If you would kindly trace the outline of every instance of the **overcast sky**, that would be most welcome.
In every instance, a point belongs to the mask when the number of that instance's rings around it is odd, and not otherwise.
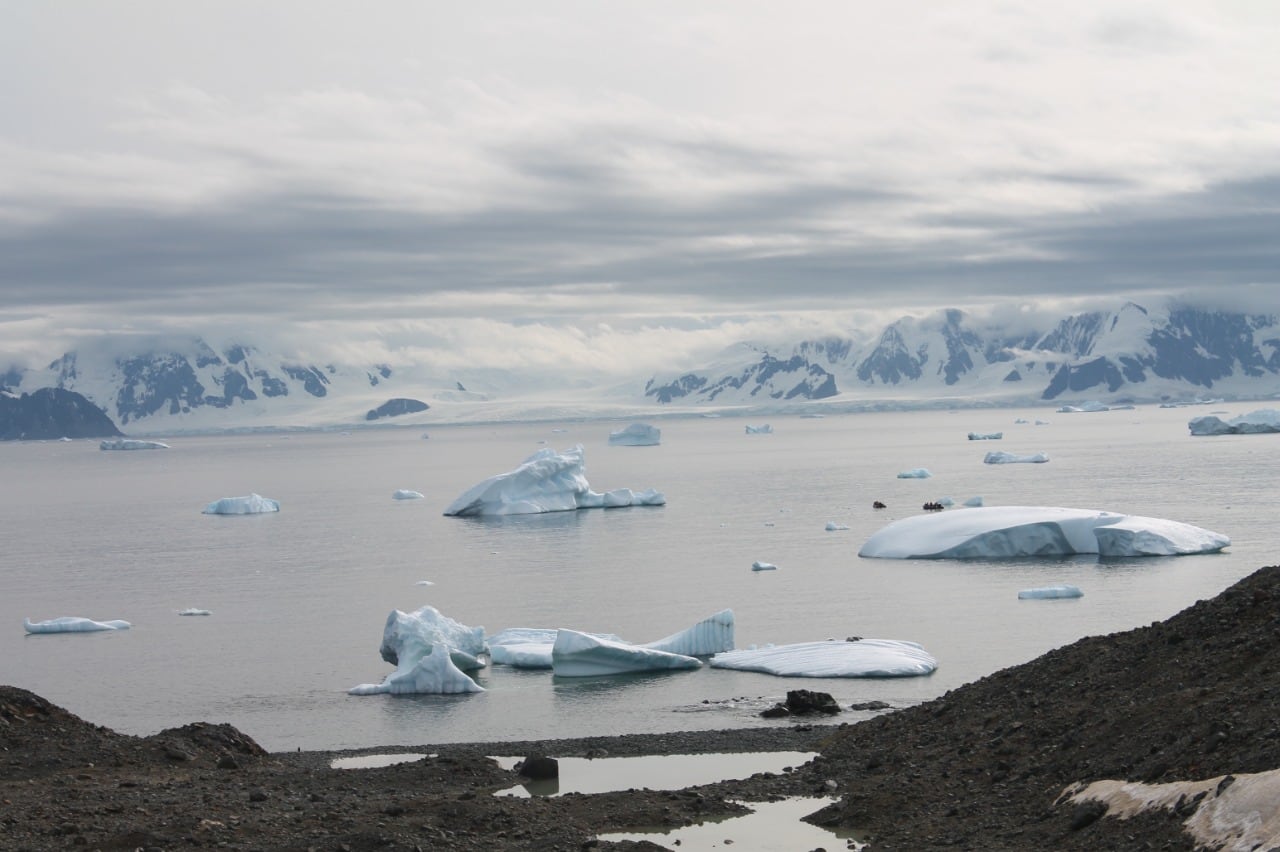
[[[431,357],[553,364],[560,358],[610,369],[713,350],[742,337],[838,330],[935,307],[1031,304],[1044,309],[1182,294],[1268,310],[1280,309],[1280,8],[1275,2],[804,2],[563,2],[241,2],[237,0],[105,0],[96,3],[0,1],[0,356],[44,363],[88,334],[163,331],[237,335],[281,334],[295,346],[398,347]]]

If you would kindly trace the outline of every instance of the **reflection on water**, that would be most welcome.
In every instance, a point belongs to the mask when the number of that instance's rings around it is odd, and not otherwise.
[[[759,803],[741,803],[752,809],[751,814],[708,821],[677,829],[605,834],[599,835],[599,840],[607,842],[646,841],[687,852],[700,852],[732,846],[734,852],[770,852],[822,848],[834,838],[846,841],[848,849],[860,850],[867,847],[852,832],[818,827],[801,820],[835,800],[821,798],[794,798],[775,802]]]
[[[548,782],[531,782],[500,791],[495,795],[523,797],[572,793],[601,793],[632,789],[671,790],[728,780],[742,779],[759,772],[780,773],[805,763],[817,754],[810,752],[757,752],[684,755],[661,755],[615,758],[559,758],[559,779]],[[495,757],[503,768],[514,769],[521,757]]]

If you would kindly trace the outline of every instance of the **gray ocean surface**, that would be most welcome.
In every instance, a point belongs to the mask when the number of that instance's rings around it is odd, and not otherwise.
[[[875,700],[909,706],[1081,638],[1150,624],[1216,593],[1275,558],[1276,436],[1190,437],[1186,420],[1209,409],[1140,409],[1092,413],[1013,410],[648,420],[663,429],[660,447],[609,447],[607,434],[631,421],[448,426],[369,430],[175,437],[166,451],[102,452],[96,441],[0,443],[0,682],[27,688],[98,724],[140,736],[193,721],[230,722],[270,750],[332,749],[776,725],[757,714],[796,687],[828,691],[843,704]],[[487,692],[461,696],[349,696],[348,687],[381,680],[391,669],[377,652],[389,611],[426,605],[490,633],[509,627],[566,627],[651,642],[727,607],[735,611],[737,647],[855,636],[918,641],[940,661],[933,676],[897,679],[788,679],[705,667],[693,672],[577,679],[497,666],[476,676]],[[945,496],[999,504],[1096,508],[1183,521],[1227,534],[1233,545],[1222,554],[1101,561],[1093,557],[991,561],[872,560],[856,556],[862,541],[885,524]],[[443,517],[442,510],[470,485],[517,466],[531,451],[583,444],[593,490],[658,488],[668,505],[478,520]],[[21,623],[69,615],[131,621],[133,629],[110,633],[26,636]],[[279,514],[227,517],[200,513],[210,500],[252,492],[280,500]],[[1085,596],[1074,600],[1018,600],[1019,589],[1062,583],[1078,585]],[[1048,464],[984,465],[989,450],[1050,454]],[[897,479],[897,472],[920,466],[933,471],[930,479]],[[771,422],[773,435],[744,435],[744,425]],[[424,500],[393,501],[395,489],[420,490]],[[1004,432],[1002,441],[968,441],[970,432]],[[212,610],[208,617],[178,616],[188,606]],[[777,571],[752,572],[755,560],[775,563]],[[1232,416],[1261,406],[1230,405]],[[827,533],[828,520],[850,529]]]

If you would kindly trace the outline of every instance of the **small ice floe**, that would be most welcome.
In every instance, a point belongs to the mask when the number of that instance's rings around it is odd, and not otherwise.
[[[1049,421],[1044,420],[1040,419],[1035,419],[1034,425],[1038,426],[1045,425],[1049,425]]]
[[[1014,422],[1017,425],[1027,424],[1030,422],[1024,418],[1016,418]]]
[[[348,690],[353,695],[394,694],[450,694],[485,691],[463,671],[483,668],[484,632],[482,627],[468,627],[442,614],[433,607],[425,606],[411,613],[395,610],[388,615],[380,648],[381,658],[398,668],[378,684],[361,684]]]
[[[210,610],[191,607],[178,611],[178,616],[209,616],[212,614]]]
[[[770,571],[777,570],[777,566],[772,563],[761,561],[755,561],[752,565],[752,571]]]
[[[210,503],[201,512],[205,514],[234,515],[280,512],[280,505],[278,501],[253,493],[245,496],[221,498]]]
[[[421,435],[421,439],[426,440],[430,438],[430,437],[429,433],[424,433]]]
[[[31,619],[24,619],[24,628],[28,634],[70,633],[108,631],[128,629],[132,626],[129,621],[117,620],[97,621],[83,617],[66,616],[32,623]]]
[[[1038,463],[1045,463],[1049,461],[1049,456],[1043,452],[1022,455],[1000,451],[987,452],[983,460],[985,464]]]
[[[434,585],[434,582],[429,580],[420,580],[415,583],[416,586],[430,586]]]
[[[982,433],[968,432],[968,440],[972,441],[983,440],[1000,440],[1004,437],[1002,432]]]
[[[161,442],[155,441],[122,438],[120,439],[105,440],[100,443],[100,449],[105,451],[110,450],[132,450],[165,449],[169,448],[169,445]]]
[[[964,501],[963,506],[972,508],[981,507],[984,505],[984,498],[981,496],[974,496]]]
[[[406,489],[397,489],[392,496],[394,500],[413,500],[424,499],[424,495],[417,491]]]
[[[830,521],[826,523],[824,530],[829,532],[836,531],[848,530],[850,526],[833,521]]]
[[[1083,591],[1074,585],[1065,584],[1059,585],[1019,590],[1017,599],[1051,599],[1078,598],[1083,596]]]
[[[609,445],[622,446],[655,446],[661,444],[661,430],[647,423],[633,423],[624,428],[611,432],[608,439]]]
[[[897,478],[902,479],[920,479],[932,477],[932,473],[926,468],[916,468],[902,471],[897,474]]]
[[[773,434],[773,427],[769,424],[751,425],[749,424],[745,426],[745,434]]]
[[[729,651],[716,654],[710,660],[710,667],[760,672],[785,677],[903,677],[929,675],[937,668],[937,660],[916,643],[898,640],[858,639],[850,641],[830,640]]]
[[[508,628],[486,639],[486,645],[492,662],[524,668],[554,668],[554,648],[559,630],[543,628]],[[685,629],[669,636],[636,647],[693,657],[704,656],[732,649],[734,644],[734,613],[727,609],[716,613]],[[613,644],[632,645],[615,634],[584,633],[584,635]]]
[[[67,436],[63,436],[58,439],[59,442],[71,442],[74,440],[73,439]]]
[[[859,556],[883,558],[987,558],[1014,558],[1094,554],[1111,557],[1166,556],[1217,552],[1230,545],[1228,536],[1176,521],[1093,510],[1055,507],[1001,506],[972,508],[966,511],[912,516],[890,523],[871,536],[859,551]]]
[[[954,505],[955,501],[949,496],[944,496],[933,501],[935,504],[944,508],[949,508]]]

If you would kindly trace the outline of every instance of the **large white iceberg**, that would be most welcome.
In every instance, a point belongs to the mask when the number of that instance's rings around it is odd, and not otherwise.
[[[1001,440],[1003,437],[1003,432],[985,433],[968,432],[968,440],[974,441],[977,440]]]
[[[1261,409],[1250,413],[1241,415],[1225,421],[1214,415],[1195,417],[1187,423],[1192,436],[1206,436],[1230,434],[1252,434],[1280,432],[1280,409]]]
[[[913,516],[893,522],[870,536],[859,552],[859,556],[886,558],[994,558],[1088,554],[1117,557],[1206,553],[1219,551],[1231,543],[1227,536],[1180,522],[1094,510],[1052,507],[1002,506],[973,508],[961,512],[935,513]]]
[[[786,677],[900,677],[928,675],[937,668],[937,661],[917,643],[897,640],[859,639],[855,641],[830,640],[730,651],[714,655],[709,662],[712,667],[759,672]]]
[[[661,430],[651,425],[643,423],[632,423],[623,429],[611,432],[609,436],[608,443],[612,445],[627,446],[652,446],[660,444]]]
[[[83,617],[66,616],[32,623],[31,619],[24,619],[24,627],[27,633],[36,634],[107,631],[128,629],[132,626],[129,621],[117,620],[97,621]]]
[[[559,629],[553,646],[552,659],[554,673],[558,676],[585,677],[626,673],[697,669],[703,664],[695,657],[619,642],[572,630]]]
[[[280,511],[280,505],[278,501],[253,493],[245,496],[221,498],[210,503],[201,512],[205,514],[220,514],[224,515],[268,513]]]
[[[461,693],[483,691],[464,671],[484,667],[481,657],[485,649],[483,628],[466,626],[442,614],[432,606],[425,606],[410,613],[394,610],[387,616],[380,651],[381,658],[398,667],[379,684],[361,684],[349,690],[350,694],[363,695],[382,694]]]
[[[588,508],[665,505],[665,496],[653,489],[639,492],[623,489],[602,493],[592,492],[586,478],[583,447],[579,445],[559,453],[549,448],[539,449],[514,470],[491,477],[467,490],[445,509],[444,515],[461,517],[543,513]]]
[[[559,630],[543,628],[509,628],[485,640],[492,663],[524,668],[553,668],[553,653]],[[732,649],[734,644],[734,616],[732,610],[725,609],[682,631],[637,647],[688,656],[705,656]],[[631,645],[615,634],[582,633],[586,636],[619,645]]]
[[[170,446],[161,442],[144,440],[120,438],[122,439],[103,440],[100,444],[100,450],[134,450],[157,449],[166,449]]]
[[[984,458],[984,464],[1036,463],[1045,463],[1049,461],[1048,455],[1043,452],[1022,455],[1000,451],[987,452]]]

